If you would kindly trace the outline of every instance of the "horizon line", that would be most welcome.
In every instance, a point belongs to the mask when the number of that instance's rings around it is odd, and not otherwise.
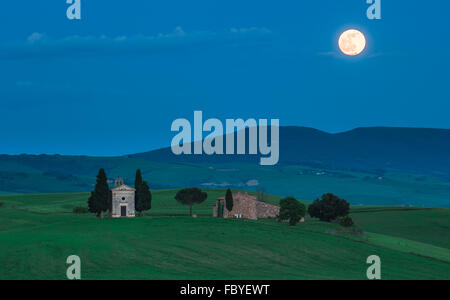
[[[28,153],[24,152],[20,153],[0,153],[0,156],[57,156],[80,157],[105,158],[126,158],[129,156],[151,152],[170,148],[170,145],[168,146],[130,153],[114,155],[99,155],[77,154],[48,153]],[[332,135],[336,135],[348,133],[360,129],[402,129],[425,130],[450,131],[450,128],[417,127],[395,126],[366,126],[356,127],[352,129],[342,131],[334,132],[329,132],[311,127],[295,125],[283,125],[278,128],[300,128],[313,130],[325,134]],[[259,127],[258,125],[251,127],[247,127],[246,129],[250,128]],[[234,134],[240,130],[236,130],[231,134]],[[225,133],[223,136],[227,135],[232,133]],[[192,144],[195,140],[191,142]]]

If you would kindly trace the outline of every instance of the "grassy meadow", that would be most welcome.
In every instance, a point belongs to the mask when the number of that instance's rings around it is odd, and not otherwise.
[[[374,253],[382,259],[382,279],[450,279],[450,246],[448,234],[450,226],[450,211],[439,209],[358,206],[353,208],[351,215],[364,234],[355,234],[335,224],[330,224],[308,219],[294,228],[271,219],[258,221],[210,218],[215,197],[224,195],[224,189],[209,189],[207,201],[193,208],[197,218],[187,217],[188,207],[180,205],[174,200],[175,190],[153,191],[153,209],[143,217],[130,219],[98,219],[93,214],[79,215],[71,213],[75,206],[86,206],[88,193],[24,195],[1,195],[0,200],[3,204],[0,208],[0,279],[65,279],[67,255],[77,254],[82,259],[82,279],[365,279],[367,266],[365,259]],[[266,201],[277,203],[280,197],[267,195]]]
[[[283,196],[291,196],[309,202],[327,192],[332,192],[347,200],[353,205],[376,205],[405,206],[444,207],[450,208],[450,179],[447,178],[381,171],[377,172],[335,169],[322,166],[312,166],[296,164],[279,164],[275,166],[264,166],[248,163],[165,163],[151,162],[132,158],[54,157],[26,163],[19,161],[2,161],[0,155],[0,190],[12,194],[67,193],[90,191],[94,185],[99,168],[105,168],[108,178],[124,178],[125,182],[133,185],[136,169],[140,168],[145,179],[153,190],[170,189],[193,186],[204,188],[220,188],[229,186],[235,189],[245,189],[250,190],[263,189],[272,194]]]

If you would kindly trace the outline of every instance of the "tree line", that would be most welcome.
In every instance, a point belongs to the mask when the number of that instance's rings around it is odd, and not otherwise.
[[[287,197],[280,200],[280,211],[278,217],[278,221],[288,221],[291,226],[295,226],[308,213],[313,218],[317,218],[325,222],[339,222],[342,226],[349,227],[354,225],[353,220],[348,216],[350,207],[348,202],[331,193],[322,195],[321,199],[316,199],[313,203],[309,205],[307,210],[305,205],[293,197]],[[186,188],[177,192],[175,198],[179,203],[189,206],[189,215],[192,216],[192,206],[204,202],[207,198],[207,193],[197,188]],[[231,190],[228,188],[226,192],[224,206],[219,200],[217,210],[217,217],[223,217],[223,210],[226,209],[231,212],[234,204],[233,197]]]
[[[348,216],[350,208],[349,202],[333,194],[329,193],[322,195],[321,199],[317,199],[306,209],[305,205],[293,197],[287,197],[280,200],[280,209],[278,217],[278,221],[288,221],[291,226],[295,226],[301,219],[305,217],[307,211],[311,218],[317,218],[325,222],[337,221],[343,226],[349,227],[354,224],[352,219]],[[95,188],[88,200],[88,211],[102,218],[104,213],[108,211],[112,211],[112,194],[107,181],[107,177],[103,168],[98,172]],[[143,216],[143,212],[151,209],[152,195],[148,183],[144,181],[140,170],[136,170],[135,185],[135,209],[139,216]],[[178,191],[174,199],[184,205],[189,206],[189,215],[192,216],[192,209],[193,205],[203,203],[207,198],[207,193],[195,187],[193,188],[186,188]],[[218,215],[219,217],[223,216],[223,209],[225,208],[230,212],[233,208],[233,198],[231,190],[227,189],[225,197],[224,208],[219,200]]]
[[[312,218],[317,218],[322,221],[327,222],[333,222],[338,221],[342,226],[347,227],[353,226],[354,224],[353,220],[348,215],[350,210],[350,206],[348,202],[331,193],[322,195],[321,199],[316,199],[313,203],[309,205],[307,210],[305,205],[293,197],[287,197],[280,200],[280,210],[278,218],[279,221],[287,220],[291,226],[295,226],[301,219],[305,217],[307,211]]]

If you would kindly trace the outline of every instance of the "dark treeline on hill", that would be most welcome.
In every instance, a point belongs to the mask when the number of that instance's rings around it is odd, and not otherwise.
[[[333,134],[306,127],[280,127],[280,158],[279,163],[288,164],[304,164],[319,165],[343,169],[347,169],[380,171],[385,170],[404,172],[410,172],[450,178],[450,130],[444,129],[400,128],[382,127],[360,128],[345,132]],[[127,156],[151,161],[168,162],[222,162],[233,161],[259,163],[259,157],[254,155],[237,155],[233,156],[221,155],[187,155],[179,156],[173,155],[170,148],[166,148]]]

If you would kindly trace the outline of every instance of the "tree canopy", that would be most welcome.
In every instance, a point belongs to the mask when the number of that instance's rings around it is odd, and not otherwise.
[[[206,192],[202,192],[200,189],[196,188],[186,188],[177,192],[175,199],[180,203],[184,205],[189,205],[190,209],[190,216],[192,216],[192,207],[194,204],[198,204],[203,202],[205,201],[207,197],[207,193]]]
[[[300,202],[296,199],[292,197],[287,197],[280,200],[280,210],[279,217],[278,215],[279,220],[288,220],[290,225],[294,226],[304,217],[306,213],[306,209],[305,205]]]
[[[308,211],[309,215],[314,218],[318,218],[322,221],[329,222],[335,220],[339,217],[343,217],[348,215],[350,207],[349,203],[345,200],[340,198],[333,194],[330,193],[322,195],[321,200],[317,199],[309,206]]]

